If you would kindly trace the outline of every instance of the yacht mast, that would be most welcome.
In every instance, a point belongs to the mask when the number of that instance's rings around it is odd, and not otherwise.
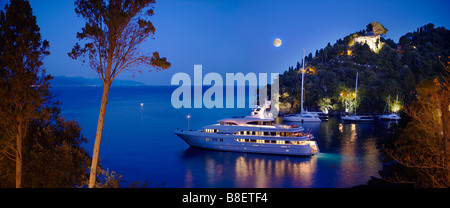
[[[304,111],[303,108],[303,99],[304,95],[303,97],[304,85],[304,79],[305,63],[305,59],[304,61],[305,54],[305,50],[303,47],[303,54],[302,61],[303,59],[302,70],[302,81],[301,88],[302,86],[301,91],[301,111],[302,115]]]
[[[358,77],[358,71],[356,75],[356,79],[355,94],[355,117],[356,115],[356,109],[357,101],[356,103],[357,99],[356,101],[357,95],[357,91]]]

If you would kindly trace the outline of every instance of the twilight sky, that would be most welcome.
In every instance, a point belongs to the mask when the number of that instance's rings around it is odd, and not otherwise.
[[[156,29],[155,40],[149,40],[141,47],[141,51],[148,53],[157,51],[173,65],[170,69],[160,72],[144,70],[143,74],[127,72],[119,75],[118,79],[139,81],[149,85],[169,85],[173,74],[183,72],[193,75],[194,64],[203,64],[203,74],[211,72],[226,73],[281,73],[301,60],[303,47],[307,54],[323,47],[329,42],[334,45],[336,40],[352,33],[366,28],[366,25],[373,21],[380,22],[389,30],[385,37],[397,42],[402,35],[428,23],[434,23],[436,27],[441,26],[450,29],[450,0],[429,0],[425,1],[409,0],[402,1],[382,0],[370,1],[350,0],[305,0],[301,1],[289,0],[274,1],[258,0],[156,0],[155,14],[151,19]],[[50,55],[44,60],[47,73],[56,76],[80,76],[90,78],[96,78],[97,74],[79,61],[71,60],[67,55],[77,41],[76,32],[80,31],[84,23],[82,19],[77,17],[74,11],[74,0],[29,0],[41,31],[41,35],[50,42]],[[272,41],[279,37],[282,41],[281,47],[275,48]],[[1,10],[9,0],[0,0]]]

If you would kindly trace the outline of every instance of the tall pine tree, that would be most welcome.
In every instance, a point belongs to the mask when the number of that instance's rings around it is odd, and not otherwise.
[[[22,187],[22,144],[29,126],[31,119],[50,115],[44,112],[50,110],[44,107],[49,94],[48,85],[48,81],[52,78],[49,76],[45,76],[42,59],[49,54],[49,42],[41,39],[40,30],[36,22],[36,18],[33,14],[29,2],[22,0],[11,0],[10,4],[5,6],[5,11],[0,11],[0,128],[2,132],[0,135],[0,150],[6,157],[15,161],[16,166],[15,176],[16,188]]]

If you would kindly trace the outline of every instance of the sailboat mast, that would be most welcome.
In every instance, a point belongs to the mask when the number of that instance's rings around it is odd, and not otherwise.
[[[396,106],[398,107],[398,95],[397,93],[396,100]],[[395,119],[397,121],[398,116],[396,116]],[[395,115],[397,115],[397,111],[396,110]],[[398,109],[399,108],[397,108],[397,109]]]
[[[356,111],[357,99],[356,101],[357,96],[357,92],[358,78],[358,71],[356,75],[356,79],[355,94],[355,117],[356,115]]]
[[[396,106],[398,107],[398,93],[396,96]],[[394,113],[397,114],[397,111]],[[397,109],[398,109],[399,108],[397,108]]]
[[[392,113],[391,112],[390,101],[390,94],[388,97],[388,114]]]
[[[304,79],[305,63],[305,59],[304,61],[305,57],[304,59],[305,55],[305,50],[303,47],[303,56],[302,61],[303,59],[302,72],[302,77],[301,92],[301,113],[305,112],[304,111],[303,104],[303,100],[304,94],[303,96],[304,86]]]

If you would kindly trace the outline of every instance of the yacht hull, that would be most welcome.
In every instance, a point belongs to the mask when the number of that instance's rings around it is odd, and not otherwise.
[[[247,142],[239,142],[238,139],[267,140],[274,140],[277,138],[261,136],[249,136],[226,134],[214,134],[197,131],[177,131],[173,132],[189,145],[193,147],[224,151],[244,152],[253,153],[287,155],[307,156],[311,156],[319,153],[319,149],[317,143],[314,141],[307,141],[302,145],[282,144]]]
[[[374,119],[373,118],[369,119],[363,119],[356,117],[356,118],[352,116],[353,117],[342,117],[342,121],[348,123],[373,123],[374,121]]]
[[[307,118],[299,116],[285,116],[287,117],[283,117],[283,120],[287,121],[296,122],[318,122],[323,121],[320,118],[316,117],[311,118],[309,117]]]
[[[396,115],[381,115],[380,114],[379,119],[384,120],[400,120],[400,117]]]

